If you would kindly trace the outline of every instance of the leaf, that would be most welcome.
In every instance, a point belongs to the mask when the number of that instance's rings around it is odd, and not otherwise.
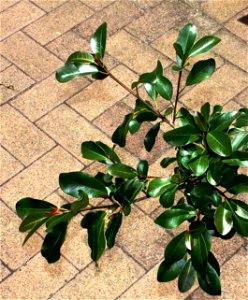
[[[218,231],[221,235],[227,235],[231,230],[233,226],[232,213],[231,211],[226,209],[221,203],[217,208],[214,215],[214,223]]]
[[[231,179],[233,180],[228,184],[227,190],[231,193],[235,194],[236,195],[240,193],[243,193],[248,192],[248,176],[241,174],[238,175]]]
[[[233,215],[233,226],[237,233],[241,235],[241,236],[248,237],[248,223],[247,219],[242,218],[235,213]]]
[[[183,51],[182,46],[178,43],[174,43],[173,46],[175,50],[177,55],[182,59],[183,57]],[[175,68],[172,68],[176,71],[178,71],[178,67],[176,66],[172,66]],[[181,71],[181,68],[180,69]]]
[[[49,217],[48,215],[40,214],[36,214],[34,215],[30,215],[25,218],[22,222],[19,228],[20,233],[21,232],[24,232],[29,230],[31,229],[39,223],[43,224]]]
[[[107,22],[106,24],[105,22],[99,26],[93,35],[92,35],[90,40],[91,48],[94,54],[95,54],[100,58],[102,59],[104,56],[106,45],[107,26]]]
[[[248,206],[245,202],[238,200],[234,199],[230,199],[232,200],[229,200],[229,202],[231,205],[233,210],[238,216],[248,220]]]
[[[223,165],[222,165],[215,163],[210,163],[208,172],[207,173],[207,178],[208,182],[212,185],[216,185],[219,184],[221,178],[222,172],[221,173],[222,169]]]
[[[209,159],[208,155],[201,155],[199,156],[198,156],[189,162],[188,165],[192,171],[197,177],[203,175],[207,170],[209,166]]]
[[[74,197],[80,198],[81,196],[81,192],[83,192],[87,194],[89,198],[91,198],[107,196],[108,194],[106,187],[98,180],[92,176],[88,174],[80,172],[71,172],[69,173],[64,173],[60,174],[59,179],[59,184],[61,188],[65,193],[70,195]]]
[[[208,263],[214,268],[218,275],[220,275],[220,268],[219,264],[217,260],[212,252],[209,252],[208,259]]]
[[[188,86],[199,83],[204,80],[208,79],[215,71],[215,60],[213,59],[206,59],[208,60],[203,60],[196,63],[194,65],[187,77],[186,82],[186,86]]]
[[[193,142],[199,139],[200,135],[200,132],[195,128],[189,125],[185,125],[176,129],[174,129],[165,133],[163,136],[166,142],[172,145],[177,146],[183,146]]]
[[[48,230],[52,227],[54,227],[58,225],[59,224],[66,222],[68,225],[68,222],[77,214],[73,212],[67,212],[69,213],[59,214],[54,215],[50,218],[49,219],[46,224],[47,230]]]
[[[16,205],[16,210],[17,214],[21,219],[25,219],[27,217],[31,215],[39,215],[44,214],[42,215],[48,214],[58,207],[46,201],[42,200],[35,199],[31,198],[24,198],[20,200],[19,200]]]
[[[239,113],[234,111],[232,112],[228,112],[217,114],[215,116],[210,122],[210,130],[224,131],[228,129],[229,127],[233,122],[239,115]]]
[[[59,260],[61,254],[60,253],[60,249],[65,239],[67,228],[67,222],[61,222],[55,226],[47,229],[47,234],[42,245],[41,249],[41,253],[43,257],[45,257],[48,262],[49,263],[53,263]]]
[[[210,112],[210,106],[209,102],[204,103],[201,107],[201,113],[205,120],[207,121],[209,120]]]
[[[155,178],[150,181],[147,192],[151,197],[155,197],[159,196],[166,190],[167,186],[171,184],[171,180],[166,178]]]
[[[178,288],[180,292],[185,292],[189,290],[193,285],[195,281],[196,277],[196,273],[197,274],[190,258],[184,266],[179,276],[178,283]]]
[[[138,176],[142,178],[146,178],[147,177],[149,165],[147,160],[140,160],[137,166],[137,170]]]
[[[81,222],[81,226],[84,228],[87,228],[88,232],[88,243],[91,249],[91,257],[94,261],[98,261],[98,260],[102,255],[105,249],[105,244],[104,227],[106,212],[102,211],[94,211],[87,213],[84,217]]]
[[[146,135],[144,139],[144,144],[147,151],[150,152],[152,149],[155,143],[157,135],[159,131],[160,127],[160,123],[158,123],[156,124],[150,128]]]
[[[66,62],[66,64],[70,63],[87,64],[91,64],[89,63],[95,64],[95,60],[93,56],[91,54],[84,52],[79,51],[75,52],[69,56]]]
[[[196,211],[188,211],[184,209],[176,208],[172,208],[164,212],[156,218],[155,223],[165,228],[169,229],[178,227],[179,225],[185,221],[190,219],[196,215]]]
[[[186,256],[184,257],[178,261],[171,263],[166,263],[166,261],[164,261],[160,264],[157,275],[157,280],[160,282],[167,282],[175,279],[180,273],[184,266],[186,262]]]
[[[200,275],[202,274],[197,273],[198,281],[201,288],[207,293],[211,295],[221,295],[221,286],[220,279],[217,272],[216,271],[213,266],[209,263],[207,263],[206,272],[206,278],[204,278]]]
[[[176,192],[178,188],[178,184],[173,184],[175,183],[168,185],[167,188],[160,197],[160,203],[163,207],[167,208],[172,206],[174,202]]]
[[[180,31],[177,40],[177,45],[178,43],[181,47],[183,52],[186,58],[188,56],[190,51],[194,44],[195,40],[197,36],[197,29],[195,25],[188,23],[190,24],[185,25]]]
[[[185,245],[186,239],[185,241],[186,235],[186,231],[183,231],[183,232],[174,237],[168,244],[165,249],[164,256],[166,263],[169,263],[177,261],[183,258],[187,252],[186,243]]]
[[[235,151],[239,150],[241,147],[241,151],[243,147],[244,147],[248,148],[248,132],[243,132],[239,134],[231,141],[232,146],[232,150]]]
[[[176,161],[177,159],[173,157],[167,157],[169,158],[164,158],[160,163],[160,164],[162,168],[166,168],[168,166],[172,163]]]
[[[215,130],[207,133],[207,138],[206,136],[208,146],[209,146],[212,151],[217,154],[224,157],[229,156],[232,154],[231,142],[229,137],[226,133],[219,131],[215,131]]]
[[[115,239],[121,225],[122,221],[122,213],[117,213],[119,214],[114,214],[112,215],[108,224],[108,226],[105,234],[107,242],[108,248],[112,248],[113,247],[115,243]]]
[[[40,221],[35,223],[33,227],[30,230],[24,240],[22,245],[24,245],[35,232],[47,221],[49,217],[45,218],[45,216],[42,220],[41,218]],[[27,218],[31,217],[32,216],[28,216]]]
[[[155,88],[159,95],[163,97],[164,99],[169,100],[172,98],[173,91],[173,87],[171,81],[162,75],[158,75],[156,78]]]
[[[69,63],[60,68],[56,71],[56,80],[62,83],[67,82],[71,80],[76,77],[86,76],[89,75],[98,73],[99,71],[98,67],[92,64],[81,64]]]
[[[135,119],[134,119],[130,121],[129,124],[128,131],[132,134],[134,134],[140,129],[141,123],[139,122]]]
[[[242,152],[236,151],[235,153],[234,151],[231,157],[232,158],[222,160],[222,162],[229,165],[230,166],[242,166],[247,167],[248,165],[248,152]]]
[[[108,172],[110,175],[119,177],[125,179],[131,179],[137,176],[136,170],[129,166],[124,164],[118,163],[120,164],[115,164],[109,167]]]
[[[200,235],[196,236],[192,236],[191,241],[191,249],[192,247],[191,256],[192,262],[194,267],[198,272],[204,276],[206,274],[206,270],[208,255],[209,251],[208,250],[207,245],[201,233]]]
[[[197,41],[191,50],[190,49],[189,57],[193,57],[199,55],[208,51],[211,49],[221,41],[218,37],[212,36],[204,36],[204,37]]]
[[[126,115],[125,115],[124,119],[121,125],[119,125],[112,135],[112,139],[113,143],[117,144],[121,147],[124,147],[126,144],[126,136],[128,132],[129,128],[129,124],[133,118],[133,114],[131,113]]]

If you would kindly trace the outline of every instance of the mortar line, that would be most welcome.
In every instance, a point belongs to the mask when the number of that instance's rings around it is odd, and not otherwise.
[[[22,1],[20,0],[17,2],[12,4],[6,8],[0,11],[0,13],[2,13],[9,9],[10,8],[11,8],[16,5],[20,3]]]

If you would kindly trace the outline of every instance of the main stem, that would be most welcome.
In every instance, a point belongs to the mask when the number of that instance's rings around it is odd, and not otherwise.
[[[180,87],[182,74],[182,70],[180,71],[179,72],[179,73],[177,85],[177,89],[175,102],[174,107],[173,119],[173,123],[174,125],[175,121],[177,110],[177,104],[179,99],[180,91]]]

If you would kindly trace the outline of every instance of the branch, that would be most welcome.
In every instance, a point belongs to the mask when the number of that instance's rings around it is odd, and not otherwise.
[[[179,72],[179,73],[177,85],[177,90],[175,102],[174,108],[173,119],[173,124],[175,123],[176,113],[178,100],[179,100],[180,91],[180,87],[182,74],[182,70],[180,71]]]

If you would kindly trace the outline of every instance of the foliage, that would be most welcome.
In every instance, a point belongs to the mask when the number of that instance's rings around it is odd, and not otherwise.
[[[64,66],[57,70],[56,77],[59,82],[66,82],[76,77],[90,75],[97,80],[102,80],[109,76],[136,97],[135,107],[131,113],[127,114],[112,135],[113,146],[109,146],[99,141],[86,141],[81,144],[82,156],[86,159],[99,162],[106,165],[106,173],[99,172],[94,176],[81,172],[60,173],[59,180],[60,188],[67,194],[75,198],[74,202],[66,204],[59,208],[46,201],[27,198],[19,200],[16,206],[17,215],[22,219],[19,231],[28,233],[24,241],[25,243],[39,227],[45,224],[47,233],[41,248],[41,253],[50,264],[60,259],[60,250],[65,238],[68,225],[73,217],[83,212],[81,227],[87,229],[92,260],[98,261],[103,254],[106,247],[113,248],[123,217],[129,215],[134,203],[150,197],[159,197],[160,203],[166,210],[156,218],[155,223],[166,229],[176,228],[186,221],[188,228],[174,237],[165,248],[163,260],[158,270],[157,279],[161,282],[171,281],[178,277],[178,287],[181,292],[187,292],[197,279],[201,288],[210,295],[221,295],[220,270],[219,264],[211,250],[212,238],[229,239],[236,233],[242,236],[248,236],[248,205],[237,198],[240,194],[248,191],[248,176],[239,173],[239,167],[248,166],[248,134],[246,130],[248,115],[248,109],[244,108],[231,112],[222,112],[222,106],[216,105],[211,109],[209,103],[203,104],[199,112],[193,112],[183,107],[177,111],[182,73],[189,64],[190,59],[208,51],[219,43],[220,39],[214,36],[206,36],[197,40],[197,30],[194,25],[188,24],[182,28],[174,45],[177,64],[172,69],[178,73],[178,82],[173,103],[173,87],[171,82],[164,74],[162,63],[158,60],[155,70],[140,75],[137,81],[132,83],[132,90],[127,87],[111,74],[103,62],[106,45],[106,22],[93,33],[90,43],[93,53],[77,52],[70,55]],[[149,163],[145,160],[141,160],[136,167],[124,164],[116,151],[116,146],[124,147],[128,134],[135,134],[145,122],[153,122],[144,139],[144,146],[148,152],[153,149],[160,126],[164,122],[170,125],[172,129],[163,135],[164,141],[175,147],[175,157],[166,157],[161,162],[161,168],[167,168],[171,163],[175,164],[174,172],[169,178],[157,178],[149,174]],[[216,68],[214,58],[197,61],[189,72],[185,83],[185,87],[197,84],[211,77]],[[112,204],[94,207],[90,203],[90,199],[99,197],[108,199]],[[159,96],[169,103],[165,110],[158,110],[157,100]],[[142,99],[138,93],[138,88],[141,84],[146,89],[148,100]],[[176,194],[180,191],[184,196],[177,200]],[[173,124],[167,118],[173,113]],[[146,196],[140,199],[141,193]]]

